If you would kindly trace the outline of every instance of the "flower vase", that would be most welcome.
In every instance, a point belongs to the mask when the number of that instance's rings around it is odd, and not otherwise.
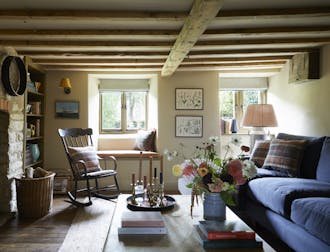
[[[30,149],[32,156],[33,162],[35,162],[39,159],[40,155],[40,151],[38,145],[39,144],[32,144],[30,145]]]
[[[221,199],[220,193],[205,193],[204,195],[203,208],[203,218],[206,220],[211,220],[222,221],[226,219],[226,206],[225,202]]]

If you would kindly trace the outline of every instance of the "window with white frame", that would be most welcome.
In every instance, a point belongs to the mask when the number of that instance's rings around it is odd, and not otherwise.
[[[266,103],[267,91],[267,82],[262,80],[250,79],[227,79],[227,80],[220,82],[219,100],[220,110],[220,117],[222,121],[222,133],[226,134],[231,133],[231,124],[234,118],[236,121],[238,133],[247,133],[247,129],[242,128],[241,124],[246,108],[249,104],[257,104]],[[242,85],[246,85],[243,88]]]
[[[113,79],[101,79],[99,87],[100,103],[100,133],[132,133],[141,128],[145,129],[147,124],[147,119],[148,89],[149,87],[147,79],[137,80],[130,79],[126,80],[121,79],[117,80]]]

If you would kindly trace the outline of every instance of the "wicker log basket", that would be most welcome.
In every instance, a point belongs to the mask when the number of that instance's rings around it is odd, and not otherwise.
[[[55,173],[47,172],[44,176],[36,178],[16,178],[17,205],[19,216],[25,218],[39,218],[49,213],[52,207],[53,199],[53,184]]]

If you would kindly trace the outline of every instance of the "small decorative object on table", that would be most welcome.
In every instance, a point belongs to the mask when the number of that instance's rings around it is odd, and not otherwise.
[[[171,208],[175,206],[175,201],[172,197],[165,195],[164,190],[163,167],[162,160],[160,163],[160,170],[158,178],[157,168],[154,168],[154,174],[152,174],[152,157],[149,157],[149,181],[147,176],[143,176],[143,181],[142,178],[142,153],[139,164],[139,172],[138,179],[135,183],[135,173],[132,174],[131,183],[132,194],[127,200],[127,206],[130,210],[155,211],[163,210]]]
[[[255,176],[256,172],[256,168],[253,162],[248,160],[242,160],[239,158],[226,158],[227,152],[222,160],[217,154],[214,148],[218,141],[218,137],[210,137],[208,142],[202,144],[202,146],[196,146],[196,150],[192,158],[184,161],[182,164],[173,165],[172,171],[175,176],[184,176],[192,181],[185,186],[192,189],[191,213],[192,215],[195,199],[198,204],[198,195],[204,195],[204,204],[210,205],[211,199],[216,200],[219,204],[221,199],[228,205],[233,206],[235,205],[235,197],[238,186],[243,185],[250,178]],[[221,220],[225,219],[225,215],[216,216],[209,212],[210,208],[206,206],[203,208],[207,210],[204,215],[205,219]],[[245,146],[241,147],[242,152],[249,152],[249,147]],[[224,203],[221,209],[225,208]]]

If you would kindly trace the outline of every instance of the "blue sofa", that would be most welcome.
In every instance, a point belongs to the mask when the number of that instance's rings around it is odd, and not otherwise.
[[[242,187],[239,193],[239,207],[233,210],[245,221],[278,251],[306,251],[310,252],[315,251],[330,251],[330,137],[309,137],[292,135],[281,133],[277,137],[278,139],[297,140],[307,140],[307,145],[304,151],[299,173],[299,177],[282,177],[270,170],[262,169],[258,169],[258,176]]]

